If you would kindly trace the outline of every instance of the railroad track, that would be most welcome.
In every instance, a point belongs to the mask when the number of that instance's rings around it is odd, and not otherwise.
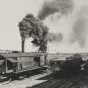
[[[49,80],[46,82],[42,83],[38,85],[32,86],[34,87],[29,87],[30,88],[82,88],[80,86],[77,82],[69,80],[61,79],[51,79],[53,80]],[[28,88],[28,87],[27,87],[27,88]]]
[[[43,83],[36,85],[32,87],[26,87],[29,88],[83,88],[81,84],[80,85],[80,80],[82,81],[84,80],[80,79],[81,78],[76,76],[75,76],[71,78],[66,78],[68,77],[64,78],[66,77],[59,78],[51,76],[50,78],[49,76],[49,80],[47,77],[47,81]],[[39,80],[41,80],[40,78]],[[87,88],[88,88],[88,87],[87,86]]]

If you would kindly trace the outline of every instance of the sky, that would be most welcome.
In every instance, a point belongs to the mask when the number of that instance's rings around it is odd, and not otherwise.
[[[44,2],[48,0],[4,0],[0,0],[0,32],[0,49],[9,50],[21,50],[21,42],[19,30],[18,24],[26,14],[31,13],[33,13],[36,17],[39,11],[42,7]],[[74,31],[73,33],[73,28],[77,30],[74,26],[76,21],[82,17],[83,19],[87,19],[86,24],[87,25],[88,25],[88,18],[87,20],[88,13],[87,9],[88,5],[88,0],[72,0],[74,4],[74,8],[73,12],[68,15],[64,15],[60,13],[57,13],[61,16],[60,17],[59,19],[57,14],[51,15],[44,20],[45,25],[47,25],[48,26],[50,30],[49,31],[53,33],[55,32],[58,33],[62,33],[64,37],[63,41],[59,42],[57,41],[49,42],[48,45],[49,46],[48,51],[51,52],[77,52],[81,51],[88,52],[87,46],[88,44],[88,42],[86,41],[85,45],[82,47],[80,47],[79,43],[82,41],[77,41],[81,39],[79,38],[84,38],[84,36],[80,37],[77,36],[77,33],[76,35]],[[30,43],[30,39],[28,39],[26,40],[25,49],[28,51],[34,51],[37,49],[32,47],[35,47]],[[81,30],[85,30],[84,29],[87,31],[82,31],[82,34],[88,33],[87,28],[88,28],[86,25],[86,27]],[[78,40],[73,40],[77,37],[78,37]],[[88,37],[87,35],[86,40],[87,40]],[[49,0],[49,1],[53,1],[51,0]],[[72,40],[72,42],[68,42],[71,41]],[[72,37],[73,36],[75,37]],[[70,39],[71,37],[71,40]]]
[[[0,0],[0,25],[1,23],[0,28],[0,49],[9,50],[21,50],[21,41],[20,37],[18,24],[26,14],[31,13],[35,14],[36,15],[38,11],[37,7],[38,9],[41,3],[41,0],[36,0],[38,1],[34,0]]]

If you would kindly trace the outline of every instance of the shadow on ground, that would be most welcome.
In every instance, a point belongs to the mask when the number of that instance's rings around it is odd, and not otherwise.
[[[25,87],[28,88],[88,88],[88,72],[83,71],[77,72],[63,72],[59,71],[61,72],[56,72],[49,75],[45,77],[38,79],[39,80],[48,80],[46,82],[36,85],[32,87]]]

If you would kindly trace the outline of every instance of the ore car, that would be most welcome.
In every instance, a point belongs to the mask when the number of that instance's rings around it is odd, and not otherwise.
[[[45,69],[45,55],[47,54],[41,53],[0,53],[0,80],[5,77],[9,78],[13,77],[14,78],[12,79],[17,78],[21,75],[24,76],[30,76],[28,75],[34,73],[32,72],[36,73],[39,72],[39,70]],[[33,72],[36,71],[37,71],[37,72]]]
[[[50,59],[50,63],[51,71],[55,72],[56,71],[64,71],[68,72],[69,71],[70,72],[77,71],[81,70],[81,65],[84,64],[83,59],[82,61],[82,56],[79,54],[73,54],[75,55],[71,56],[61,59],[59,58],[55,58],[51,60]]]

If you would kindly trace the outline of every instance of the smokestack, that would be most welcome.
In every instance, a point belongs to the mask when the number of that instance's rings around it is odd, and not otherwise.
[[[52,1],[46,2],[44,3],[42,8],[40,10],[38,16],[39,19],[43,20],[50,15],[55,14],[53,13],[58,13],[59,12],[66,15],[67,14],[72,11],[73,7],[73,3],[72,0],[54,0]]]
[[[21,38],[21,45],[22,53],[26,52],[25,51],[25,38]]]

